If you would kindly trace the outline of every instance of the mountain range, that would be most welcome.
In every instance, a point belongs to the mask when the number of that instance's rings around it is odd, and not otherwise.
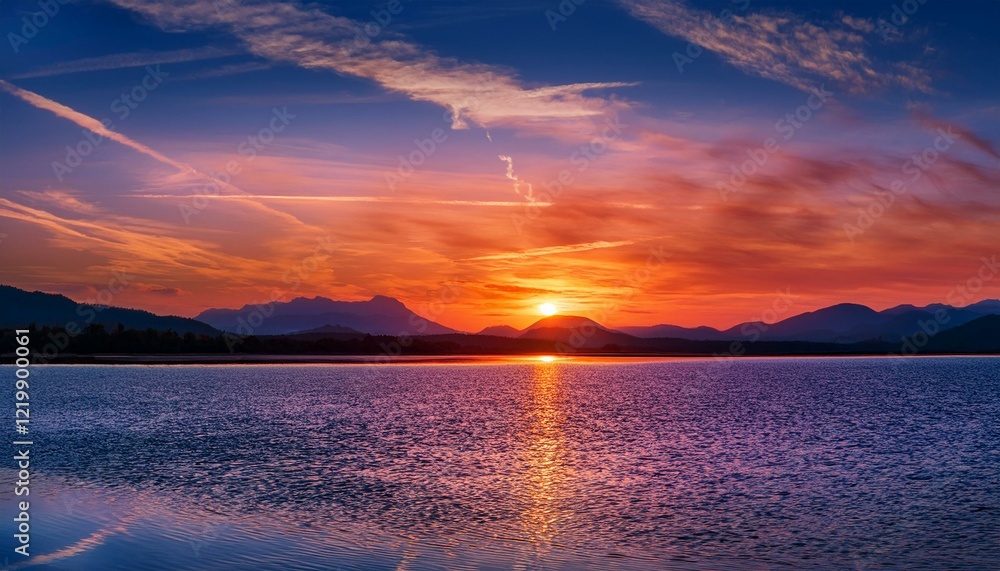
[[[963,325],[985,315],[1000,314],[1000,300],[986,300],[960,308],[939,304],[925,306],[901,305],[878,312],[866,306],[845,303],[797,315],[775,323],[745,322],[725,330],[706,327],[686,328],[667,324],[644,327],[621,327],[619,331],[643,338],[667,337],[694,340],[724,340],[803,341],[829,343],[853,343],[870,340],[898,341],[902,336],[911,336],[921,329],[921,324],[943,330]]]
[[[72,322],[82,328],[94,322],[107,328],[152,329],[217,336],[222,332],[261,336],[289,335],[302,339],[363,339],[366,335],[400,337],[433,337],[435,341],[489,347],[517,347],[529,342],[559,343],[578,349],[596,350],[607,347],[653,348],[664,344],[652,340],[703,342],[784,342],[840,345],[880,342],[893,347],[923,331],[945,350],[958,351],[965,342],[971,347],[992,347],[1000,342],[1000,300],[986,300],[960,308],[939,304],[925,306],[901,305],[879,312],[862,305],[846,303],[796,315],[772,324],[750,321],[722,330],[704,326],[690,328],[667,324],[611,329],[585,317],[562,315],[546,317],[521,330],[504,324],[488,327],[475,334],[461,332],[417,315],[396,299],[378,295],[366,301],[346,302],[320,297],[302,297],[265,306],[246,305],[238,309],[208,309],[194,319],[159,315],[139,310],[78,303],[62,295],[25,291],[9,286],[0,286],[0,328],[14,328],[28,325],[65,327]]]
[[[33,323],[38,327],[47,326],[81,330],[92,324],[102,325],[108,330],[117,328],[119,324],[128,329],[144,330],[148,329],[172,330],[180,334],[191,333],[198,335],[218,336],[221,332],[206,323],[193,319],[175,316],[160,316],[146,311],[93,304],[78,303],[65,296],[40,292],[30,292],[10,286],[0,285],[0,328],[23,328]]]
[[[287,302],[273,302],[265,306],[255,305],[245,305],[239,309],[210,309],[202,312],[194,318],[221,330],[246,335],[280,335],[312,331],[327,326],[337,326],[372,335],[412,336],[454,333],[458,331],[421,317],[408,309],[404,304],[393,298],[377,295],[366,301],[348,302],[319,297],[310,298],[300,297]]]

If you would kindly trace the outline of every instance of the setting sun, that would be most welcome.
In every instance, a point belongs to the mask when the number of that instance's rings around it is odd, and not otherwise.
[[[546,316],[551,316],[557,313],[557,307],[552,303],[544,303],[539,305],[539,309],[540,313]]]

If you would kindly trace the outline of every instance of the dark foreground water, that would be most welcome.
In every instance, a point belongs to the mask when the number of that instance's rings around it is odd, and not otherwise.
[[[761,359],[734,361],[543,361],[375,366],[51,366],[32,369],[31,558],[13,554],[13,460],[5,461],[0,501],[4,535],[0,567],[44,569],[399,569],[1000,569],[1000,358],[925,358],[917,359]]]

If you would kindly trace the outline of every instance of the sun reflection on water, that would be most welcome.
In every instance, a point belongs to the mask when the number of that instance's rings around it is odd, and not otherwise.
[[[550,550],[564,515],[561,501],[567,491],[564,486],[570,480],[566,465],[566,440],[562,430],[564,414],[560,407],[562,392],[562,372],[554,357],[544,355],[533,368],[531,381],[532,405],[523,445],[524,471],[522,481],[525,503],[520,519],[528,542],[535,546],[536,556],[541,557]]]

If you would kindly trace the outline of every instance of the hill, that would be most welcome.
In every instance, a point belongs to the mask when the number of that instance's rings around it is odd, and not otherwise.
[[[404,304],[393,298],[377,295],[367,301],[347,302],[321,297],[310,298],[300,297],[287,302],[275,302],[262,308],[255,305],[245,305],[239,309],[210,309],[202,312],[196,318],[221,330],[240,334],[269,335],[292,334],[326,326],[341,326],[358,332],[376,335],[427,335],[453,333],[457,331],[421,317],[408,309]]]
[[[175,316],[160,316],[146,311],[126,308],[80,303],[62,295],[36,291],[30,292],[10,286],[0,285],[0,305],[3,309],[0,319],[0,328],[22,328],[34,323],[37,327],[46,326],[58,327],[82,329],[93,324],[99,324],[109,330],[116,329],[120,325],[126,329],[146,330],[153,329],[162,331],[171,330],[179,334],[192,333],[196,335],[219,335],[219,331],[207,324],[193,319]]]
[[[520,335],[521,331],[513,327],[506,325],[499,325],[497,326],[493,326],[487,327],[477,333],[476,335],[492,336],[514,338]]]
[[[973,352],[986,353],[984,352],[1000,353],[1000,315],[987,315],[957,327],[942,331],[931,337],[925,348],[917,348],[924,352],[968,353]]]

